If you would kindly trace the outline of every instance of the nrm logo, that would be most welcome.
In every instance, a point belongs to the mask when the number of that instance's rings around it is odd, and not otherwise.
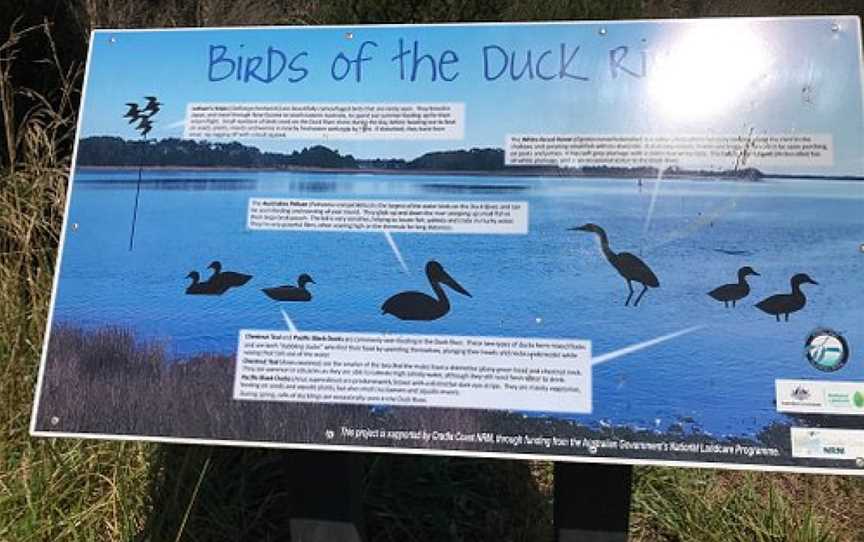
[[[845,448],[841,446],[823,446],[823,453],[830,455],[845,455]]]

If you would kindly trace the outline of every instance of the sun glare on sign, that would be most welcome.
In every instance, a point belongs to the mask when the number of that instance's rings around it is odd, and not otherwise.
[[[725,116],[737,112],[729,110],[739,104],[741,96],[753,92],[768,74],[770,55],[765,42],[756,34],[750,25],[724,22],[690,28],[665,47],[663,53],[651,58],[651,64],[648,74],[649,95],[658,113],[668,120],[702,120],[715,116]]]

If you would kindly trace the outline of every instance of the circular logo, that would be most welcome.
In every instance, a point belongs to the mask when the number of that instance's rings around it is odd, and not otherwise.
[[[847,363],[849,355],[849,347],[844,337],[835,331],[828,329],[819,329],[810,334],[805,344],[805,355],[807,359],[813,367],[821,371],[828,372],[833,372],[839,370]]]
[[[864,394],[860,391],[856,391],[854,395],[853,396],[853,401],[854,405],[858,408],[864,408]]]

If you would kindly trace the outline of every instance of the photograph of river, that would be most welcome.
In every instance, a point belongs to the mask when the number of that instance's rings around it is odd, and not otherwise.
[[[804,341],[815,328],[839,329],[852,346],[864,343],[861,309],[864,293],[856,277],[864,273],[860,234],[864,229],[864,185],[858,183],[792,180],[757,182],[679,180],[593,179],[348,174],[159,170],[143,185],[135,251],[126,247],[136,171],[79,170],[68,219],[78,227],[67,229],[54,321],[92,328],[118,326],[132,329],[138,338],[165,343],[172,358],[236,353],[239,329],[287,329],[281,309],[260,289],[292,281],[303,272],[314,277],[314,303],[283,306],[298,330],[315,330],[589,339],[596,357],[676,332],[684,334],[595,366],[593,414],[567,416],[586,425],[614,424],[665,431],[675,425],[717,436],[751,436],[782,417],[774,405],[774,380],[806,378],[864,380],[864,366],[853,362],[841,372],[820,374],[804,357]],[[250,232],[245,225],[247,201],[252,197],[501,201],[527,200],[530,219],[528,235],[392,234],[409,271],[405,273],[382,232]],[[453,308],[447,318],[431,322],[402,321],[381,314],[380,305],[393,291],[429,288],[422,269],[427,259],[439,260],[473,297],[448,294]],[[627,285],[605,259],[594,236],[569,229],[587,222],[603,225],[615,251],[630,251],[650,265],[661,285],[648,290],[638,307],[626,306]],[[219,259],[225,268],[254,274],[249,284],[220,296],[185,296],[188,272],[196,270],[206,278],[210,261]],[[753,306],[762,298],[790,291],[791,276],[808,273],[819,285],[805,285],[806,306],[781,323]],[[760,274],[749,278],[750,294],[729,309],[707,295],[714,287],[737,281],[737,269],[749,265]]]

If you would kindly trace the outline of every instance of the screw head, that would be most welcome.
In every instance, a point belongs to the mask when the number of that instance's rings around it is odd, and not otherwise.
[[[350,40],[354,38],[354,36],[353,32],[346,32],[345,35],[345,39]]]
[[[864,457],[857,457],[855,461],[856,466],[860,468],[864,468]]]
[[[604,27],[600,27],[598,31],[599,35],[603,36],[607,34],[607,29]]]
[[[114,36],[110,36],[108,42],[109,40],[109,44],[114,44],[117,42],[117,38]]]
[[[56,426],[59,422],[60,421],[59,417],[55,416],[52,416],[50,419],[50,424],[54,426]]]
[[[79,224],[77,223],[72,223],[71,227],[73,231],[78,231],[79,227]]]
[[[840,31],[840,25],[837,23],[832,23],[831,29],[833,33],[834,31],[835,33]]]

